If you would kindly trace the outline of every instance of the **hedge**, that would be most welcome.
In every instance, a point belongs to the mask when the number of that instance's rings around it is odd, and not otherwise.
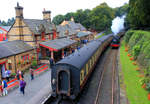
[[[138,30],[128,30],[130,31],[126,32],[124,39],[126,44],[129,48],[129,53],[133,55],[131,56],[133,56],[135,60],[137,60],[139,64],[143,66],[144,68],[149,69],[150,67],[149,68],[150,64],[150,32],[146,31]]]

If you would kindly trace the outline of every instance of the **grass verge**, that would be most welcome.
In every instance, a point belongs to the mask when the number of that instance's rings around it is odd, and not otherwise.
[[[150,104],[150,102],[147,97],[148,93],[147,91],[143,89],[140,83],[140,80],[141,78],[137,76],[140,74],[138,71],[134,70],[135,69],[139,66],[136,65],[136,66],[131,63],[133,63],[127,55],[129,53],[125,52],[125,46],[123,41],[122,44],[120,48],[120,57],[121,65],[124,77],[124,83],[126,86],[126,94],[128,99],[130,103],[131,104]]]

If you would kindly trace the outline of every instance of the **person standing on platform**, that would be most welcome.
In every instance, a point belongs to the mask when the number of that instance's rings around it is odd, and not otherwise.
[[[16,76],[19,81],[21,78],[24,78],[23,73],[19,70],[17,70],[17,75]]]
[[[11,71],[7,69],[5,72],[7,82],[9,82],[9,78],[10,78]]]
[[[4,95],[3,94],[3,90],[2,86],[0,86],[0,96]],[[0,81],[1,85],[2,84],[2,81]]]
[[[5,80],[4,78],[2,81],[2,83],[3,95],[4,96],[6,96],[8,94],[7,87],[8,86],[6,81]]]
[[[24,96],[25,92],[26,83],[23,78],[21,78],[20,83],[20,91]]]
[[[49,59],[50,65],[51,68],[54,64],[54,62],[53,58],[51,58]]]
[[[35,79],[34,78],[34,71],[31,67],[30,70],[31,80]]]

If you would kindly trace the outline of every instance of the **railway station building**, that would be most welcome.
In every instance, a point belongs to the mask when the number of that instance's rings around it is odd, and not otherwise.
[[[57,34],[59,34],[59,37],[65,37],[69,38],[73,40],[75,40],[80,43],[82,42],[80,41],[87,40],[89,41],[94,39],[94,36],[92,32],[88,31],[87,30],[84,26],[79,23],[75,23],[74,20],[73,16],[70,21],[68,21],[64,20],[58,27],[57,25]]]
[[[23,7],[20,6],[18,2],[16,8],[15,6],[16,16],[15,21],[8,32],[8,41],[21,40],[30,45],[34,48],[34,53],[37,58],[38,62],[39,60],[39,56],[41,53],[40,47],[39,44],[44,41],[53,40],[57,38],[58,37],[57,34],[55,25],[51,23],[51,11],[46,11],[44,8],[43,15],[43,19],[24,19],[23,12]]]
[[[34,55],[34,51],[33,47],[32,47],[24,42],[20,40],[16,40],[14,41],[6,41],[0,42],[0,78],[4,77],[5,70],[7,69],[11,71],[12,73],[16,73],[18,69],[23,71],[24,70],[31,66],[31,62]]]

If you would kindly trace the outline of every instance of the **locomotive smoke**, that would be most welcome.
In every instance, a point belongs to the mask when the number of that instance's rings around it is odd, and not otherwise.
[[[123,17],[117,17],[114,19],[113,19],[111,28],[112,32],[116,35],[118,33],[122,30],[124,29],[124,20],[126,16],[126,15],[121,16]]]

